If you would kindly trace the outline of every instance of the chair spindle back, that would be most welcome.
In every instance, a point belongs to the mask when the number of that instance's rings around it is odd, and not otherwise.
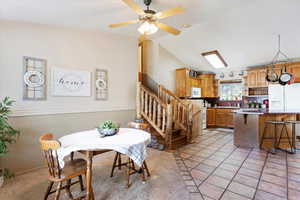
[[[42,135],[39,140],[41,147],[42,151],[43,149],[44,158],[47,164],[50,176],[56,178],[61,178],[61,168],[60,168],[58,159],[57,154],[57,149],[60,148],[61,145],[60,145],[59,141],[53,139],[53,134],[49,133]]]

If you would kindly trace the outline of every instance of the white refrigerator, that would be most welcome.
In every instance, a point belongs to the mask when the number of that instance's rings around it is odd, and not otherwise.
[[[296,84],[287,85],[283,86],[279,84],[269,85],[268,89],[269,99],[269,110],[276,110],[291,111],[300,110],[300,83],[294,83]]]
[[[269,85],[268,89],[269,99],[269,110],[272,111],[295,111],[299,111],[300,109],[300,83],[294,83],[296,84],[287,85],[283,86],[278,84],[274,85]],[[300,136],[300,126],[298,123],[296,126],[296,135]]]

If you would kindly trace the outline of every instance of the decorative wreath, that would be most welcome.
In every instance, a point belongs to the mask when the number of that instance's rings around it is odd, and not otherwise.
[[[106,81],[102,79],[97,79],[96,82],[96,88],[99,89],[106,89],[107,87]]]
[[[45,81],[44,76],[41,72],[37,71],[29,71],[24,74],[24,81],[27,86],[30,87],[34,88],[39,87],[43,85],[44,85]]]

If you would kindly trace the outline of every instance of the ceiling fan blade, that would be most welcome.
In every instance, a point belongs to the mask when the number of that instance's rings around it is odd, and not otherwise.
[[[178,7],[173,8],[163,11],[156,13],[155,16],[156,17],[159,19],[167,18],[168,17],[183,13],[185,10],[182,6],[178,6]]]
[[[109,27],[112,28],[123,26],[133,24],[135,24],[139,22],[139,20],[132,20],[130,21],[125,22],[114,24],[110,24]]]
[[[143,9],[137,4],[132,0],[123,0],[124,4],[125,3],[136,12],[136,13],[140,15],[144,15],[145,13]]]
[[[174,35],[178,35],[182,32],[172,27],[162,23],[156,22],[158,23],[155,23],[157,27],[158,27],[163,30]]]

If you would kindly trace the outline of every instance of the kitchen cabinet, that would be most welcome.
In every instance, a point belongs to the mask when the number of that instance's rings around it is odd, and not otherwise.
[[[268,83],[266,80],[267,70],[265,69],[261,69],[257,70],[257,84],[256,82],[257,87],[267,87]]]
[[[288,72],[292,74],[295,78],[295,82],[299,83],[300,81],[300,62],[296,63],[291,63],[289,67],[288,68]]]
[[[191,93],[192,87],[199,88],[201,88],[201,97],[207,98],[211,98],[218,97],[218,87],[217,83],[215,79],[215,74],[203,74],[196,78],[189,75],[190,69],[186,68],[179,68],[181,69],[176,69],[176,95],[179,97],[191,97]]]
[[[201,89],[202,97],[210,98],[214,98],[218,97],[218,87],[216,87],[215,76],[215,74],[202,74],[201,76],[200,74],[201,84]]]
[[[266,74],[267,72],[265,68],[263,69],[258,69],[248,70],[247,73],[247,82],[248,88],[262,87],[266,87],[268,86],[268,82],[266,80]]]
[[[216,110],[212,108],[208,108],[207,111],[207,117],[206,122],[207,120],[207,124],[208,128],[210,126],[215,126],[216,124],[215,111]]]
[[[217,108],[209,108],[207,111],[207,126],[210,127],[217,127],[230,128],[234,128],[234,115],[233,110],[235,109]]]

